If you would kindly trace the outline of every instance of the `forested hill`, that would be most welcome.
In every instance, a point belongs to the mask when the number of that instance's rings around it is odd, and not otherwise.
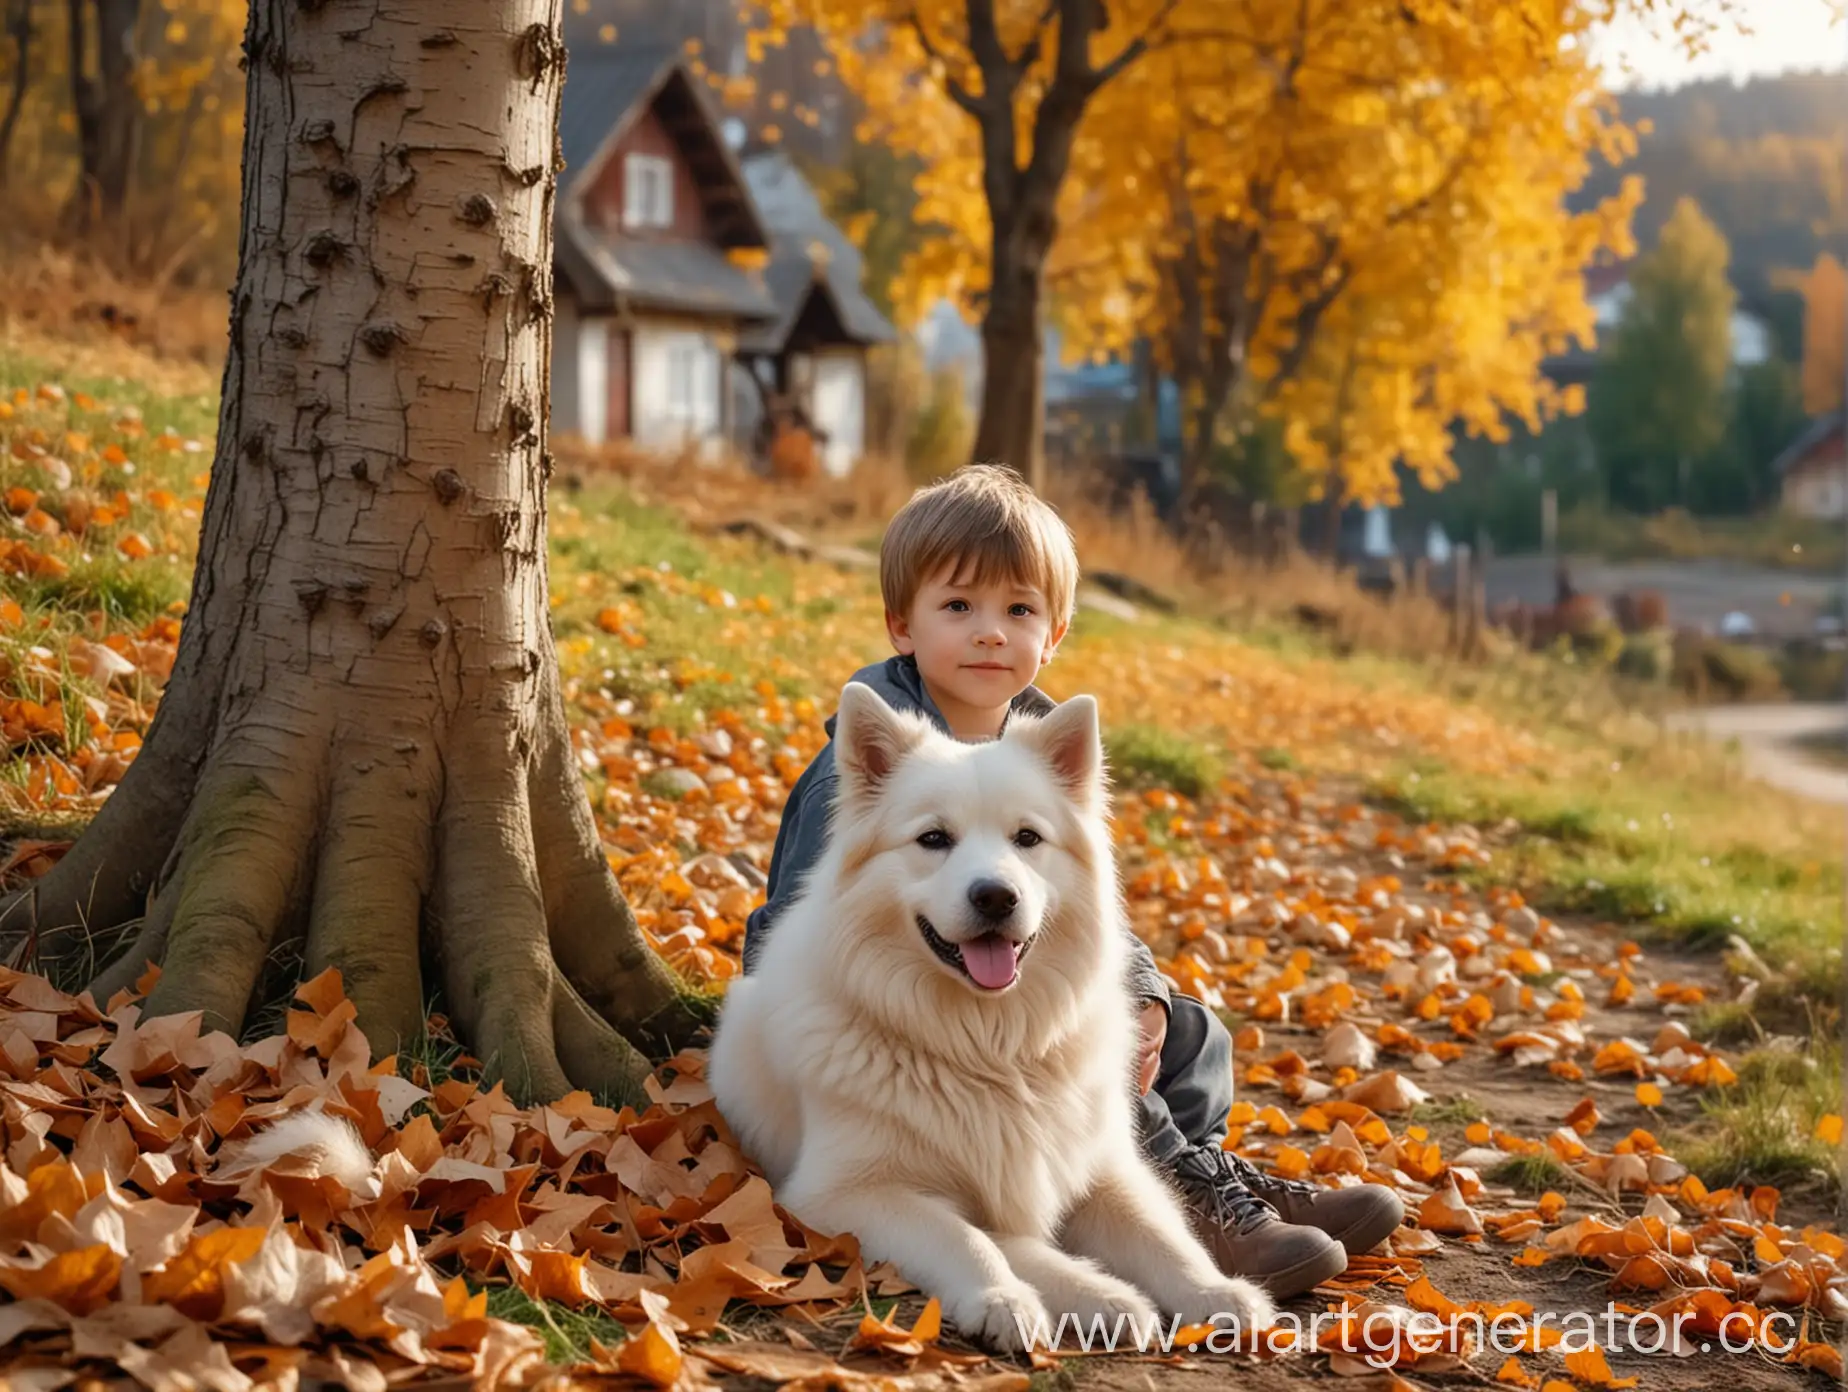
[[[1616,190],[1625,174],[1641,174],[1647,199],[1635,222],[1641,248],[1650,247],[1681,196],[1692,196],[1732,244],[1734,282],[1748,302],[1769,311],[1778,268],[1808,268],[1821,250],[1848,253],[1848,202],[1843,193],[1843,159],[1848,147],[1848,76],[1819,72],[1760,78],[1741,84],[1714,79],[1663,91],[1625,93],[1621,105],[1626,121],[1650,123],[1651,131],[1640,138],[1638,155],[1619,168],[1598,168],[1576,201],[1586,207]]]

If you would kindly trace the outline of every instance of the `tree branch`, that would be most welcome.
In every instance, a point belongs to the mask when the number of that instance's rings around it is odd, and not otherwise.
[[[990,74],[1003,72],[1011,66],[1000,37],[993,0],[966,0],[970,49],[972,55],[986,79]]]
[[[1342,264],[1331,279],[1328,272],[1336,266],[1340,250],[1339,237],[1324,233],[1324,255],[1311,275],[1322,283],[1321,287],[1298,307],[1291,348],[1280,360],[1277,372],[1264,384],[1264,402],[1272,400],[1280,386],[1295,376],[1305,362],[1322,318],[1351,281],[1354,269],[1350,261]]]
[[[31,0],[10,0],[7,30],[14,42],[16,57],[13,90],[4,117],[0,117],[0,187],[4,187],[7,181],[10,147],[31,78],[31,44],[33,33]]]
[[[1089,79],[1089,90],[1093,92],[1113,79],[1147,52],[1157,39],[1157,33],[1178,7],[1179,0],[1166,0],[1162,8],[1141,34],[1134,38],[1115,57],[1092,72]]]
[[[1043,39],[1046,31],[1058,14],[1060,0],[1048,0],[1033,33],[1019,55],[1011,61],[1017,74],[1023,75],[1039,61],[1043,51]]]
[[[951,72],[947,60],[929,36],[919,10],[913,9],[908,17],[908,21],[927,59],[942,70],[944,89],[954,104],[972,116],[981,119],[985,103],[979,100],[964,87]]]

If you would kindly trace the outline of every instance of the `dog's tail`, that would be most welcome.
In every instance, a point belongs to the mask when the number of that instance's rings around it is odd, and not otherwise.
[[[373,1174],[373,1157],[356,1129],[346,1120],[317,1110],[290,1113],[246,1142],[236,1155],[238,1169],[259,1170],[290,1155],[308,1160],[323,1176],[335,1178],[348,1190],[354,1190]]]

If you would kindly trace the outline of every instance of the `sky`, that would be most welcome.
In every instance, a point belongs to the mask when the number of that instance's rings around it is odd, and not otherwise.
[[[1740,78],[1791,70],[1842,69],[1848,65],[1848,26],[1835,17],[1842,12],[1843,0],[1736,0],[1737,20],[1723,20],[1707,51],[1692,59],[1668,36],[1666,22],[1625,20],[1606,31],[1594,48],[1614,87],[1677,85],[1694,79],[1728,76]],[[1698,11],[1715,12],[1710,0],[1693,0]],[[1742,22],[1752,33],[1740,34],[1737,25]],[[1627,60],[1629,72],[1620,65]]]

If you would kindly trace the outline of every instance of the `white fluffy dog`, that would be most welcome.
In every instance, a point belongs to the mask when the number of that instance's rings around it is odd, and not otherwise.
[[[1132,1104],[1135,1012],[1126,984],[1124,913],[1107,824],[1104,769],[1095,701],[1075,697],[1038,722],[1016,715],[999,741],[964,745],[891,708],[869,688],[851,683],[842,693],[836,737],[839,783],[828,849],[766,943],[758,971],[731,984],[710,1054],[708,1076],[722,1114],[791,1213],[819,1232],[855,1234],[868,1260],[889,1260],[969,1337],[1011,1351],[1054,1332],[1061,1317],[1195,1322],[1230,1315],[1245,1332],[1269,1322],[1273,1307],[1258,1286],[1223,1274],[1193,1234],[1179,1202],[1139,1150]]]

